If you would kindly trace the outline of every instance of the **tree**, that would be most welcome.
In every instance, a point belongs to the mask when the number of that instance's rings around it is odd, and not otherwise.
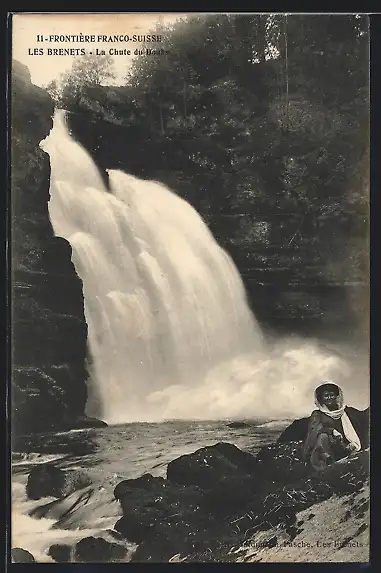
[[[69,108],[80,98],[83,93],[84,88],[90,87],[94,87],[108,84],[110,80],[116,77],[113,60],[110,55],[96,55],[87,54],[74,60],[71,69],[61,75],[58,85],[54,81],[49,84],[48,91],[56,101],[58,100],[62,106]]]
[[[58,106],[61,100],[62,95],[61,91],[61,87],[59,83],[56,79],[54,79],[45,86],[46,91],[48,92],[56,105]]]

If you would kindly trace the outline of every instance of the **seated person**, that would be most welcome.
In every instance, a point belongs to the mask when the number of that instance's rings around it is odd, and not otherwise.
[[[309,420],[307,435],[303,448],[303,457],[306,462],[310,463],[316,471],[320,471],[333,462],[346,456],[352,452],[356,452],[369,446],[367,441],[368,423],[367,415],[369,410],[361,411],[345,405],[341,388],[332,382],[326,382],[315,389],[315,403],[318,409],[313,411]]]

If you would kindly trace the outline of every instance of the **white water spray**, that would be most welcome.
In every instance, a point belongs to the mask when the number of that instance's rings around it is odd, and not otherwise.
[[[219,246],[197,212],[186,202],[159,183],[142,180],[119,171],[109,171],[110,193],[106,188],[94,163],[84,148],[72,139],[66,125],[64,111],[55,113],[53,130],[40,146],[51,155],[51,179],[49,211],[55,234],[66,238],[73,247],[73,262],[82,280],[92,368],[91,377],[102,407],[102,412],[94,412],[110,423],[138,420],[157,420],[169,418],[212,418],[284,415],[307,411],[311,402],[310,391],[318,378],[346,373],[346,365],[337,358],[306,343],[297,349],[282,344],[269,358],[259,327],[248,306],[242,280],[230,257]]]

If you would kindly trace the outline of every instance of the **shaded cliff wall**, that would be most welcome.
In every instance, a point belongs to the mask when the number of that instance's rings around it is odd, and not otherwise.
[[[86,382],[87,326],[85,321],[82,285],[71,260],[71,247],[65,239],[54,236],[48,213],[50,174],[49,156],[39,147],[39,142],[48,135],[52,125],[53,103],[47,92],[31,83],[30,74],[26,67],[15,61],[12,68],[11,135],[11,237],[12,325],[11,339],[12,351],[12,426],[15,434],[43,431],[69,427],[84,411],[86,400]]]

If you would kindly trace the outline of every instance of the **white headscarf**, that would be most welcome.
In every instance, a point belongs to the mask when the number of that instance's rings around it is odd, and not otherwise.
[[[323,383],[322,385],[315,389],[315,404],[320,411],[334,419],[341,419],[344,435],[349,442],[355,446],[355,450],[358,451],[361,449],[361,441],[352,424],[345,410],[346,406],[344,402],[342,389],[332,381],[328,380]],[[328,384],[334,386],[338,392],[337,402],[339,407],[335,410],[329,410],[325,405],[321,404],[318,398],[318,394],[321,387]]]

